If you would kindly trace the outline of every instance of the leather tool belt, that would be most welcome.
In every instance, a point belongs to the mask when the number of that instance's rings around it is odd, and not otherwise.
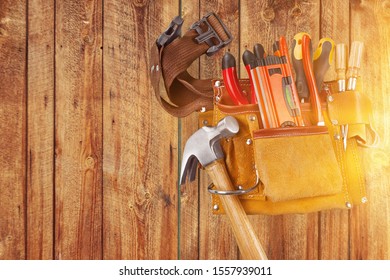
[[[173,116],[181,117],[186,116],[196,111],[200,111],[199,122],[201,126],[205,124],[215,125],[224,117],[228,115],[234,116],[240,124],[240,131],[236,136],[221,142],[226,158],[226,164],[231,180],[238,190],[227,193],[218,191],[218,186],[209,185],[208,189],[212,194],[214,214],[222,214],[224,210],[219,200],[219,195],[238,195],[247,214],[268,214],[305,213],[335,208],[350,208],[355,205],[367,202],[365,183],[360,157],[360,147],[372,147],[378,143],[378,137],[371,124],[372,118],[372,110],[370,100],[358,90],[338,93],[336,82],[325,82],[321,93],[322,111],[325,121],[325,126],[317,126],[312,119],[311,107],[308,103],[302,104],[301,109],[305,124],[313,124],[304,126],[263,129],[257,103],[237,106],[229,104],[226,88],[221,80],[199,80],[192,77],[187,71],[192,62],[203,54],[211,55],[230,43],[232,37],[223,23],[213,12],[196,22],[181,38],[180,34],[182,21],[179,17],[174,19],[168,28],[158,39],[152,49],[150,66],[152,83],[157,99],[165,110]],[[348,140],[348,149],[344,150],[341,138],[341,128],[344,124],[349,126]],[[244,79],[239,81],[243,90],[250,91],[249,80]],[[166,96],[161,92],[159,84],[162,76],[164,81]]]

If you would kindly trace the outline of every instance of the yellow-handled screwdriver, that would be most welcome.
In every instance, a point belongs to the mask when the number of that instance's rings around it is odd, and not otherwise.
[[[323,38],[319,41],[318,46],[313,55],[313,69],[316,81],[317,88],[319,92],[321,91],[324,77],[326,73],[329,68],[333,63],[335,45],[334,41],[330,38]]]
[[[309,89],[306,81],[306,77],[303,64],[302,41],[303,36],[306,35],[310,38],[309,34],[304,32],[300,32],[295,35],[292,43],[291,58],[292,64],[295,72],[296,80],[295,79],[296,86],[301,103],[308,102],[310,94],[309,93]],[[311,53],[311,47],[310,50]]]

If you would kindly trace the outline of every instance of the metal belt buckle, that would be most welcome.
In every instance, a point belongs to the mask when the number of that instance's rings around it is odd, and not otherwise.
[[[190,29],[194,29],[200,35],[195,38],[198,44],[205,42],[210,46],[206,53],[209,56],[211,56],[222,48],[227,45],[231,42],[233,38],[231,34],[227,28],[221,20],[215,13],[211,12],[206,15],[200,20],[192,25]],[[226,34],[228,38],[227,40],[223,41],[212,26],[208,20],[209,16],[213,16],[216,18]],[[204,32],[201,26],[202,23],[207,26],[207,30]]]
[[[181,36],[181,28],[183,24],[183,20],[180,16],[176,16],[171,22],[168,28],[158,37],[157,42],[156,42],[159,48],[160,48],[169,44],[175,39],[180,36]]]

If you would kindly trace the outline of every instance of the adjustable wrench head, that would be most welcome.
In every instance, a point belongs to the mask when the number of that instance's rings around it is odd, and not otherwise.
[[[184,149],[181,169],[180,184],[184,184],[188,175],[190,181],[195,180],[198,163],[205,167],[216,160],[225,158],[219,141],[223,138],[233,137],[239,130],[239,126],[237,121],[233,116],[228,116],[223,119],[214,127],[203,127],[194,133],[188,140]]]

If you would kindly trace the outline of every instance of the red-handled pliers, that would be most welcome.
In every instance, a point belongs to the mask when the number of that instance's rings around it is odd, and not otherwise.
[[[249,103],[242,90],[240,86],[236,70],[236,61],[234,57],[231,53],[228,52],[227,51],[223,57],[222,64],[222,71],[224,83],[228,93],[235,105],[244,105]]]

